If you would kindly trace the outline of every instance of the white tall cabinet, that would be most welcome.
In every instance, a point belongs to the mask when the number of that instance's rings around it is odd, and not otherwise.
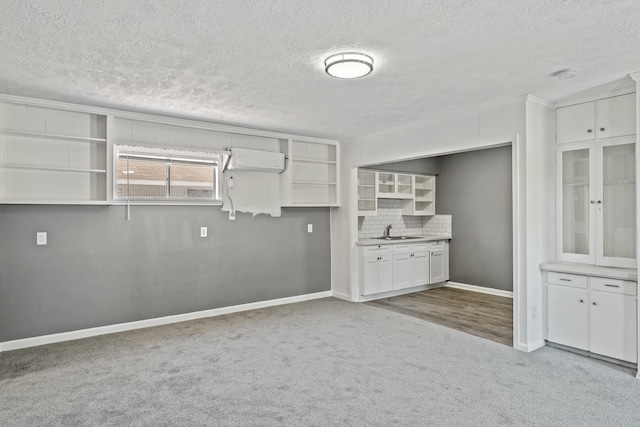
[[[636,223],[635,106],[635,93],[557,109],[557,199],[558,217],[557,260],[575,262],[607,266],[632,268],[636,267]]]

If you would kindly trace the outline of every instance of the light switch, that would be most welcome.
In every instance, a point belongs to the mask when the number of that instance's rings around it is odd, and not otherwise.
[[[200,237],[207,237],[207,227],[201,227],[200,232]]]
[[[47,245],[47,232],[37,232],[37,245]]]
[[[313,231],[313,224],[307,224],[307,229],[308,233],[312,233]]]

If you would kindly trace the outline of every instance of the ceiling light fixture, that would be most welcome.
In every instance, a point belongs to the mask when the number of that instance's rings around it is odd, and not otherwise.
[[[332,55],[326,58],[324,62],[325,66],[325,72],[330,76],[343,79],[351,79],[363,77],[371,73],[373,69],[373,58],[363,53],[351,52],[345,52]]]
[[[577,69],[567,68],[568,69],[563,69],[556,72],[554,74],[557,78],[562,80],[567,79],[573,78],[577,75],[578,71]]]

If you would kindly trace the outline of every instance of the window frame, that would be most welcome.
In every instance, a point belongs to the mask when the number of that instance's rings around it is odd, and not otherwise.
[[[167,147],[113,144],[113,163],[111,169],[113,174],[112,191],[112,199],[114,204],[146,205],[222,205],[223,201],[221,184],[222,176],[222,167],[224,160],[223,153],[215,151],[206,151],[199,149],[187,149]],[[123,156],[141,159],[153,159],[166,166],[167,174],[165,178],[166,186],[166,195],[162,197],[132,197],[118,195],[118,160]],[[185,164],[209,166],[213,166],[213,198],[171,197],[171,177],[170,172],[171,164]]]

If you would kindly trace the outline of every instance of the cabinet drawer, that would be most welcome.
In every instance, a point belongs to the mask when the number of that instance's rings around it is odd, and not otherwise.
[[[427,244],[397,244],[393,246],[393,254],[405,253],[426,252],[427,248]]]
[[[375,245],[373,246],[366,246],[362,247],[362,253],[364,256],[376,254],[390,254],[392,249],[388,246],[384,245]]]
[[[637,286],[636,282],[631,282],[618,279],[610,279],[598,277],[590,277],[590,289],[600,291],[629,295],[637,296]]]
[[[547,278],[547,282],[551,284],[561,285],[574,287],[581,288],[587,288],[587,276],[578,275],[563,273],[552,272],[548,272]]]

